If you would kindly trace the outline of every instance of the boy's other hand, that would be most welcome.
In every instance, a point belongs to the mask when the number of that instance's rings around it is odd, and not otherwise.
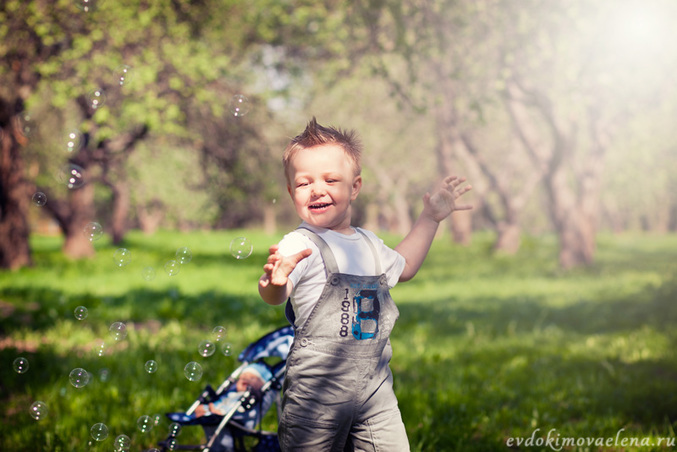
[[[269,256],[266,264],[263,266],[264,274],[260,280],[261,287],[267,287],[268,285],[279,286],[286,286],[289,275],[300,261],[311,255],[312,250],[308,248],[290,256],[284,256],[280,254],[278,245],[274,245],[269,248]]]
[[[472,205],[468,204],[457,204],[457,199],[464,194],[472,189],[471,185],[461,186],[466,180],[464,177],[450,176],[445,178],[440,188],[432,194],[428,193],[423,197],[424,205],[424,213],[436,222],[440,222],[456,210],[468,210],[472,209]]]

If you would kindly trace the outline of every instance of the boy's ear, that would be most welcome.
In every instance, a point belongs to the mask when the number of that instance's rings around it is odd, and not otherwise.
[[[362,180],[361,175],[359,175],[355,177],[353,181],[351,197],[351,201],[354,201],[357,197],[361,189],[362,184]]]

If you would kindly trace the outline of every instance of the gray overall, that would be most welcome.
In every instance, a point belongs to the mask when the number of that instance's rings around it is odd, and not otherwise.
[[[278,431],[282,450],[315,452],[330,451],[409,451],[408,441],[392,386],[393,380],[389,364],[392,354],[389,337],[399,313],[389,293],[385,274],[381,274],[380,261],[374,245],[368,237],[363,236],[372,250],[376,263],[375,276],[361,276],[339,273],[334,256],[326,242],[312,231],[300,228],[296,230],[310,238],[319,247],[327,272],[327,282],[320,297],[303,326],[295,329],[295,337],[288,356],[281,419]],[[294,314],[288,301],[286,311],[288,319],[294,326]]]

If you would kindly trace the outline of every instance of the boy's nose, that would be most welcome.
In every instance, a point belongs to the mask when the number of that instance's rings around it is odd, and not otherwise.
[[[313,184],[311,188],[311,195],[316,196],[321,196],[325,194],[325,191],[323,187],[319,184]]]

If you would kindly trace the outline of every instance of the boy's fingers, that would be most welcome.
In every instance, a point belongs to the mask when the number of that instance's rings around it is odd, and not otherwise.
[[[467,192],[471,190],[472,188],[472,186],[468,185],[468,186],[461,188],[458,192],[458,196],[462,195]]]
[[[299,262],[312,254],[312,250],[309,248],[307,248],[289,257],[294,261],[295,264]]]
[[[444,184],[451,187],[455,188],[467,181],[466,177],[450,176],[444,179]]]

